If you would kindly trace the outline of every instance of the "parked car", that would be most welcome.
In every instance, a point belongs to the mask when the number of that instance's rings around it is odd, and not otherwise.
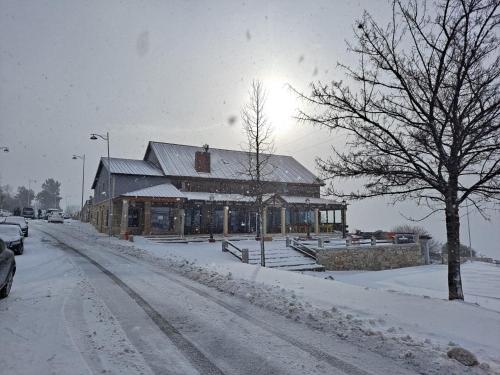
[[[6,247],[13,251],[15,255],[19,255],[23,254],[24,250],[24,236],[20,228],[17,224],[4,224],[6,223],[0,225],[0,239],[5,243]]]
[[[22,211],[22,215],[24,218],[35,219],[35,212],[33,208],[29,207],[24,207]]]
[[[5,218],[2,222],[4,223],[11,224],[18,224],[21,229],[23,233],[24,237],[28,237],[28,224],[25,218],[20,216],[10,216]]]
[[[62,213],[58,211],[54,211],[49,214],[48,219],[47,219],[49,223],[63,223],[64,221],[64,219]]]
[[[16,271],[16,264],[15,260],[14,253],[6,247],[5,243],[0,239],[0,299],[5,298],[9,295],[13,281],[14,276]]]

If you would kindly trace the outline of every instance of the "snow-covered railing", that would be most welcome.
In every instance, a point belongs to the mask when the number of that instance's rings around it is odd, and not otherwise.
[[[354,246],[359,247],[363,247],[398,244],[393,241],[394,240],[382,239],[382,240],[374,238],[353,238],[349,236],[344,239],[334,238],[320,237],[316,240],[306,240],[301,242],[302,245],[307,246],[313,249],[340,248],[344,248]]]
[[[229,252],[237,258],[242,262],[245,263],[249,263],[249,250],[245,248],[240,249],[235,245],[231,242],[227,240],[223,240],[222,243],[222,251],[225,252]]]
[[[289,247],[293,248],[294,250],[298,251],[307,256],[317,261],[316,252],[314,249],[292,238],[288,237],[286,239],[286,246]]]

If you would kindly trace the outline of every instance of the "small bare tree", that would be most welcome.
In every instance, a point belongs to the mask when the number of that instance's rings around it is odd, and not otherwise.
[[[460,269],[459,208],[469,200],[480,210],[489,202],[498,202],[500,198],[500,125],[498,117],[500,109],[500,66],[498,30],[500,21],[498,0],[437,0],[429,10],[425,0],[393,0],[392,5],[392,21],[385,27],[381,26],[366,12],[354,29],[355,43],[348,45],[350,51],[360,57],[358,66],[340,66],[346,71],[351,87],[342,82],[334,82],[330,85],[312,84],[312,95],[303,97],[324,111],[319,114],[300,113],[302,120],[348,134],[346,150],[336,151],[333,158],[319,160],[319,166],[327,177],[363,180],[363,190],[347,193],[332,191],[338,195],[354,199],[388,196],[397,201],[411,198],[431,208],[432,212],[445,211],[448,251],[448,277],[449,299],[463,299]]]
[[[272,128],[265,114],[266,93],[262,83],[258,80],[254,80],[249,91],[249,101],[241,111],[244,132],[246,133],[247,141],[245,145],[245,150],[247,153],[247,160],[243,167],[245,175],[249,177],[250,181],[250,191],[247,193],[255,199],[255,207],[258,211],[257,220],[257,236],[260,240],[261,258],[261,265],[265,267],[264,223],[265,205],[264,198],[266,181],[266,177],[272,173],[273,167],[270,163],[271,156],[274,152],[274,143],[272,135]]]

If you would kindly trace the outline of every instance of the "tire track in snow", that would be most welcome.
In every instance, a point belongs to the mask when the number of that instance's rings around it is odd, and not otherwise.
[[[107,276],[141,307],[144,311],[158,327],[184,355],[199,372],[204,375],[222,375],[225,373],[213,363],[194,345],[187,339],[174,327],[156,310],[136,292],[112,272],[85,254],[61,241],[53,235],[38,228],[40,231],[56,240],[58,244],[62,247],[72,251],[89,262]]]
[[[338,357],[316,348],[278,330],[275,327],[255,318],[238,308],[232,306],[220,299],[179,279],[179,277],[172,275],[165,271],[163,272],[150,268],[151,264],[143,260],[136,258],[132,259],[129,257],[112,251],[112,255],[122,258],[128,262],[138,261],[149,267],[151,271],[197,294],[202,297],[211,301],[252,324],[272,333],[277,337],[318,359],[327,363],[331,366],[349,375],[373,375],[373,373],[369,372]],[[75,251],[93,264],[99,264],[91,258],[77,250],[63,243],[53,235],[43,231],[41,231],[48,234],[59,242]],[[64,234],[81,242],[82,240],[70,234],[66,233]],[[409,371],[406,368],[400,370],[405,373]],[[98,268],[106,269],[99,265]]]

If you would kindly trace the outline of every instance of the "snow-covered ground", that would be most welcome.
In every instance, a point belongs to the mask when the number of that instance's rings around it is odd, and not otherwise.
[[[6,368],[9,374],[68,373],[140,373],[163,372],[165,363],[178,365],[177,373],[187,373],[193,362],[182,360],[183,354],[160,331],[141,307],[95,265],[103,265],[144,298],[150,306],[172,322],[183,335],[201,348],[209,359],[219,367],[233,369],[227,373],[268,373],[274,365],[275,373],[333,373],[327,368],[344,368],[339,373],[358,374],[361,368],[377,374],[474,374],[495,373],[500,370],[500,313],[495,306],[498,290],[498,270],[478,263],[463,266],[465,291],[486,296],[489,306],[468,302],[447,302],[446,297],[446,269],[440,266],[421,267],[379,272],[301,274],[239,263],[231,254],[221,252],[221,243],[158,244],[140,237],[132,243],[98,233],[89,225],[69,220],[63,225],[34,222],[24,256],[17,257],[18,269],[11,297],[0,302],[0,339],[9,343],[8,349],[0,351],[0,374]],[[481,363],[480,367],[467,368],[446,357],[446,351],[457,344],[475,353]],[[79,257],[63,246],[71,246],[89,258]],[[241,247],[259,246],[256,241],[238,242]],[[335,356],[325,361],[317,349]],[[279,241],[267,242],[268,248],[282,246]],[[256,372],[250,364],[262,363]],[[96,264],[89,264],[90,257]]]
[[[330,276],[341,282],[372,288],[421,296],[426,296],[441,299],[447,299],[447,266],[435,264],[426,266],[414,267],[380,271],[328,271],[321,274],[315,273],[307,273],[310,275],[324,278]],[[482,307],[500,312],[500,265],[481,262],[467,262],[461,266],[462,282],[466,301]]]
[[[407,343],[411,346],[425,346],[443,354],[450,346],[459,345],[475,353],[481,361],[487,361],[496,370],[500,370],[500,313],[498,302],[500,298],[500,267],[476,262],[463,265],[463,278],[467,302],[446,301],[446,267],[438,265],[374,272],[333,272],[310,275],[259,267],[240,263],[230,254],[221,252],[221,243],[158,244],[141,237],[135,237],[134,243],[116,240],[124,246],[139,248],[156,257],[174,260],[192,270],[208,270],[232,279],[244,281],[244,286],[259,284],[277,290],[288,293],[302,303],[305,310],[324,311],[340,311],[354,326],[358,327],[368,335],[381,335],[402,344]],[[104,238],[89,225],[72,222],[65,225],[81,235]],[[257,246],[253,240],[246,243],[240,242],[241,247]],[[260,303],[272,306],[272,292],[268,300]],[[203,282],[211,283],[200,276],[195,276]],[[269,243],[270,247],[279,246],[279,243]],[[216,284],[222,290],[226,286]],[[335,280],[327,277],[332,275]]]
[[[113,368],[113,373],[134,374],[152,374],[125,334],[80,268],[76,266],[70,258],[61,256],[61,251],[41,236],[39,232],[30,229],[30,237],[25,240],[25,250],[23,256],[16,256],[17,269],[10,297],[0,301],[0,375],[89,374],[105,373],[105,368]]]

